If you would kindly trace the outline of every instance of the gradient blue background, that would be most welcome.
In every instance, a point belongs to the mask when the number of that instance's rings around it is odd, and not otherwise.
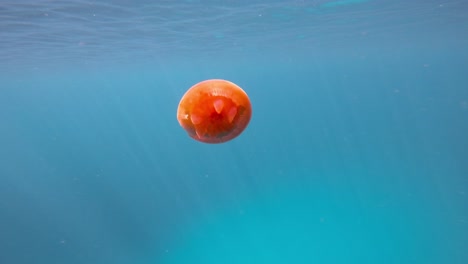
[[[0,264],[140,264],[331,263],[468,264],[468,17],[468,1],[317,0],[313,1],[50,1],[0,2]],[[176,109],[181,96],[191,85],[209,78],[229,79],[244,88],[251,98],[254,113],[250,125],[240,137],[226,144],[206,145],[190,139],[176,121]]]

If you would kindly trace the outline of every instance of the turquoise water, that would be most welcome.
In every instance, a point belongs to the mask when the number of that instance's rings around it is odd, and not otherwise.
[[[335,263],[468,264],[468,1],[317,0],[313,1],[83,1],[24,0],[0,4],[0,263],[11,264],[104,264]],[[184,92],[196,82],[218,77],[235,82],[249,94],[254,109],[251,123],[241,136],[225,144],[209,145],[191,140],[176,120],[177,105]]]

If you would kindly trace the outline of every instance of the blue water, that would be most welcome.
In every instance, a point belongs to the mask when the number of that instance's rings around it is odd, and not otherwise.
[[[276,1],[130,0],[86,1],[21,0],[0,2],[0,264],[180,264],[295,263],[468,264],[468,47],[468,2],[463,0],[425,1],[357,0]],[[254,109],[251,123],[241,136],[225,144],[210,145],[191,140],[176,120],[177,105],[184,92],[196,82],[218,77],[235,82],[249,94]]]

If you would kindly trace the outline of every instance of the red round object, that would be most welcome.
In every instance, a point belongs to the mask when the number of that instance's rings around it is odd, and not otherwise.
[[[193,139],[206,143],[222,143],[231,140],[241,134],[247,126],[251,118],[252,113],[251,104],[248,96],[240,87],[233,83],[225,80],[217,79],[213,79],[200,82],[191,87],[184,95],[179,104],[177,114],[177,118],[180,124]]]

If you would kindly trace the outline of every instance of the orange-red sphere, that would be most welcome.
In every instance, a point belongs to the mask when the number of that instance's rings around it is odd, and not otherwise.
[[[206,143],[222,143],[230,140],[241,134],[247,126],[251,118],[252,113],[251,104],[248,96],[240,87],[233,83],[225,80],[217,79],[213,79],[200,82],[191,87],[184,95],[180,101],[177,113],[177,118],[180,124],[193,139]]]

